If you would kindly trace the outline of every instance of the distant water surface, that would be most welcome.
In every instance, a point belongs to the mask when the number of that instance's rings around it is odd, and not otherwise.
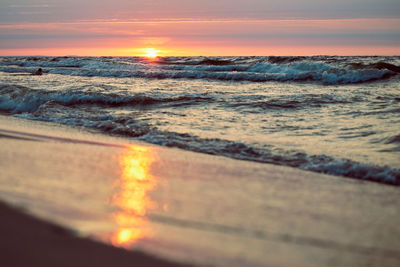
[[[276,164],[359,179],[364,179],[396,185],[400,185],[400,57],[318,57],[170,57],[151,59],[132,57],[0,57],[0,112],[13,116],[92,128],[108,134],[138,139],[157,144],[245,160]],[[31,75],[40,67],[45,73],[41,76]]]

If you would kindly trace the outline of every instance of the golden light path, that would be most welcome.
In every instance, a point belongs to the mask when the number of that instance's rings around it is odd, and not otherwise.
[[[120,156],[119,160],[122,170],[120,184],[121,191],[114,196],[114,203],[121,209],[114,216],[115,221],[119,229],[112,237],[111,241],[113,245],[125,247],[146,236],[151,235],[146,227],[147,222],[146,215],[147,210],[153,208],[153,204],[148,196],[148,192],[156,187],[156,182],[155,177],[150,174],[150,167],[155,158],[150,147],[132,145]]]

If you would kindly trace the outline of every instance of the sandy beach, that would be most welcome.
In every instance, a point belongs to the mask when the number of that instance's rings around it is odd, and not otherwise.
[[[81,129],[0,116],[0,197],[6,204],[0,204],[2,265],[11,266],[178,266],[178,263],[202,266],[398,266],[400,262],[400,195],[397,187],[376,183],[314,173],[292,168],[237,160],[156,146],[120,138],[109,137]],[[9,205],[24,209],[22,213]]]
[[[139,252],[134,252],[121,249],[87,239],[77,237],[70,231],[57,225],[46,222],[35,218],[7,205],[0,203],[0,235],[1,233],[0,247],[2,254],[1,264],[8,267],[31,266],[140,266],[186,266],[177,263],[173,263],[155,258]]]

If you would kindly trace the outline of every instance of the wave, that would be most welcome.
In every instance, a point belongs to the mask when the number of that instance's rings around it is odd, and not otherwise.
[[[300,151],[287,151],[271,146],[268,147],[264,146],[260,147],[256,144],[248,144],[241,142],[237,142],[215,138],[211,139],[204,138],[200,138],[191,134],[161,131],[141,120],[136,120],[133,116],[91,114],[72,109],[65,114],[65,107],[52,103],[47,103],[32,114],[23,114],[18,116],[26,118],[56,122],[70,125],[87,127],[101,131],[105,133],[118,136],[136,138],[143,141],[168,147],[173,147],[196,152],[229,157],[235,159],[293,167],[315,172],[346,177],[356,179],[371,181],[398,186],[400,185],[400,169],[396,169],[386,166],[380,166],[358,162],[346,159],[335,158],[325,155],[309,155]]]
[[[368,69],[370,68],[382,70],[383,69],[389,70],[393,72],[400,73],[400,66],[396,66],[396,65],[384,62],[379,62],[377,63],[367,64],[357,63],[353,63],[349,64],[355,69]]]
[[[400,170],[391,168],[361,163],[345,159],[337,159],[324,155],[307,155],[306,153],[295,151],[286,151],[272,147],[268,148],[259,148],[255,145],[251,145],[239,142],[217,139],[203,139],[187,134],[181,134],[170,132],[149,132],[140,138],[141,140],[169,147],[175,147],[192,151],[216,155],[220,155],[242,160],[246,160],[264,163],[268,163],[299,168],[316,172],[353,178],[372,181],[394,185],[400,185]]]
[[[212,101],[212,98],[201,94],[191,94],[175,96],[171,95],[148,96],[144,94],[126,95],[111,93],[83,91],[76,90],[64,91],[34,90],[23,86],[13,85],[0,85],[0,110],[11,113],[36,112],[42,106],[48,103],[55,103],[67,106],[90,105],[101,107],[139,107],[164,104],[172,106],[195,105],[205,102]]]
[[[65,75],[95,77],[105,77],[159,79],[200,79],[238,82],[236,81],[259,82],[314,82],[328,85],[360,83],[384,80],[396,76],[400,73],[400,66],[396,65],[397,57],[388,58],[362,57],[328,57],[324,56],[314,57],[271,57],[215,57],[211,58],[199,57],[176,57],[159,58],[155,60],[134,57],[130,58],[86,58],[74,57],[52,58],[43,57],[29,58],[3,58],[0,63],[0,70],[7,72],[32,72],[39,67],[44,68],[46,73]]]
[[[390,137],[385,140],[385,144],[400,144],[400,134],[395,136]]]
[[[258,112],[261,110],[267,111],[270,110],[277,110],[282,109],[286,110],[299,109],[318,108],[325,105],[344,104],[353,103],[358,102],[357,99],[347,99],[342,96],[329,94],[296,94],[298,95],[290,96],[286,95],[279,97],[280,96],[270,97],[261,96],[257,97],[253,96],[248,97],[244,96],[235,97],[229,102],[224,104],[228,107],[239,109],[243,112],[248,109],[252,112]]]
[[[230,157],[236,159],[275,164],[299,168],[312,171],[396,185],[400,185],[400,170],[385,166],[379,166],[323,155],[310,155],[300,151],[289,151],[274,146],[232,141],[218,138],[201,138],[192,134],[162,131],[145,119],[140,119],[135,112],[141,112],[141,107],[152,108],[169,106],[192,105],[215,103],[226,105],[232,105],[237,108],[248,105],[260,108],[282,108],[286,109],[325,104],[333,104],[342,101],[339,97],[319,97],[311,94],[301,96],[301,100],[281,99],[271,99],[267,101],[260,95],[247,100],[245,96],[241,96],[231,102],[222,102],[211,95],[199,94],[174,95],[163,93],[156,96],[141,94],[128,95],[96,91],[73,90],[65,91],[38,90],[16,85],[0,85],[0,110],[25,118],[56,122],[70,125],[88,127],[99,130],[107,134],[137,138],[144,141],[170,147],[176,147],[187,150]],[[383,144],[397,145],[400,141],[399,134],[379,141]],[[127,115],[123,112],[111,113],[103,108],[122,107],[122,111],[128,107],[131,112]]]
[[[16,85],[0,85],[0,111],[16,114],[25,112],[34,113],[42,107],[47,107],[48,103],[63,105],[65,107],[71,107],[80,108],[90,106],[100,108],[126,108],[135,109],[148,108],[187,107],[197,105],[204,105],[217,104],[221,107],[232,109],[242,113],[249,112],[265,112],[282,109],[283,110],[317,108],[327,105],[354,103],[358,99],[346,99],[342,96],[338,95],[324,94],[297,94],[293,96],[288,95],[272,97],[259,95],[253,95],[249,96],[243,95],[225,98],[211,93],[181,93],[177,94],[169,93],[159,93],[155,94],[147,93],[131,93],[113,92],[107,87],[102,90],[95,91],[80,89],[57,91],[58,90],[32,89],[27,87]]]
[[[337,69],[325,70],[321,72],[315,71],[293,71],[289,70],[280,72],[273,72],[267,73],[239,71],[239,67],[235,67],[228,71],[222,70],[215,70],[211,69],[199,71],[189,71],[183,70],[173,71],[169,70],[157,71],[129,71],[117,70],[113,71],[95,70],[85,70],[75,71],[67,69],[59,69],[48,71],[51,73],[56,74],[95,77],[95,76],[102,77],[133,78],[160,79],[198,79],[215,80],[236,82],[240,81],[255,82],[319,82],[326,85],[345,84],[350,84],[385,80],[398,74],[387,70],[374,70],[364,69],[366,70]]]
[[[339,159],[324,155],[309,155],[305,153],[296,151],[285,151],[271,146],[270,148],[259,148],[255,145],[246,144],[241,142],[236,142],[218,139],[203,139],[187,134],[182,134],[170,132],[149,131],[144,135],[140,137],[141,140],[169,147],[175,147],[202,153],[225,156],[236,159],[253,161],[263,163],[268,163],[298,168],[326,174],[343,176],[346,177],[383,183],[400,186],[400,169],[395,169],[385,166],[379,166],[357,162],[346,159]]]
[[[293,56],[271,56],[267,58],[270,63],[276,64],[280,64],[289,63],[297,61],[304,60],[306,59],[306,57],[298,56],[299,57]]]

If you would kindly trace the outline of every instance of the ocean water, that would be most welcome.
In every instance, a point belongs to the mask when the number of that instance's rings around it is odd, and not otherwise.
[[[151,59],[136,57],[0,57],[0,113],[35,120],[49,121],[103,131],[107,134],[132,138],[160,145],[245,160],[282,165],[323,173],[396,185],[400,185],[400,57],[342,57],[317,56],[307,57],[166,57]],[[44,75],[40,76],[30,75],[42,67]]]

